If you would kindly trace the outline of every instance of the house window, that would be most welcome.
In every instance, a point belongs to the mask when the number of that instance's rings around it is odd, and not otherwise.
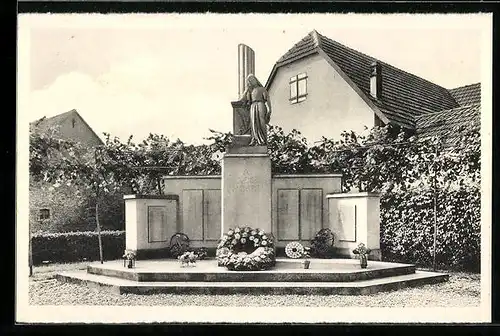
[[[39,212],[39,220],[45,220],[50,219],[50,210],[48,209],[40,209]]]
[[[74,129],[76,121],[73,117],[72,122],[72,126]]]
[[[306,73],[302,73],[290,78],[290,103],[295,104],[293,103],[298,103],[303,101],[306,100],[307,94],[307,75]]]

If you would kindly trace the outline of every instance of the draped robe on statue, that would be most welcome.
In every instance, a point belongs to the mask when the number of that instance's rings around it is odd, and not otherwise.
[[[259,86],[251,89],[246,92],[242,99],[245,102],[250,105],[250,113],[251,135],[252,139],[250,145],[267,145],[267,125],[270,120],[270,115],[266,103],[268,100],[268,91],[263,87]]]

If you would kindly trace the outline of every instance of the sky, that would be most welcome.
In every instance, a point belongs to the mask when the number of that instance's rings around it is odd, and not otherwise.
[[[18,112],[30,122],[44,116],[50,117],[75,108],[99,135],[105,132],[125,140],[132,134],[137,142],[151,133],[163,134],[173,139],[179,138],[188,143],[201,144],[210,133],[209,129],[231,132],[232,118],[231,101],[236,100],[238,91],[237,64],[238,43],[248,44],[255,52],[256,76],[265,83],[274,64],[284,53],[314,29],[324,35],[341,43],[447,88],[481,82],[482,25],[484,17],[480,15],[328,15],[304,14],[300,15],[224,14],[189,14],[65,15],[38,14],[34,15],[21,15],[19,22],[19,95]]]

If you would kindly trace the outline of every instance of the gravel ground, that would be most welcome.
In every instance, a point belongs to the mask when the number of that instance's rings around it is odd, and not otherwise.
[[[83,286],[59,282],[52,278],[56,268],[39,272],[30,280],[30,291],[29,296],[31,305],[116,305],[153,306],[157,305],[168,306],[186,305],[193,306],[261,306],[342,307],[353,306],[376,307],[468,307],[480,305],[480,274],[451,273],[449,282],[421,287],[404,289],[391,292],[379,293],[367,296],[348,296],[340,295],[318,296],[286,295],[184,295],[167,294],[145,295],[128,294],[118,295],[101,292]]]
[[[35,266],[33,269],[33,275],[29,280],[35,281],[53,279],[56,273],[64,271],[83,270],[87,268],[89,262],[78,262],[76,263],[72,263],[52,264],[41,266]]]

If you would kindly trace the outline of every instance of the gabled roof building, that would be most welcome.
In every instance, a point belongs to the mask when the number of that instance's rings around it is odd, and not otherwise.
[[[273,104],[273,122],[288,130],[295,128],[303,132],[308,139],[314,141],[322,137],[336,137],[343,131],[357,131],[391,123],[414,131],[422,137],[437,135],[449,136],[461,125],[479,127],[479,119],[481,94],[480,83],[473,84],[457,88],[448,89],[341,44],[320,34],[316,31],[312,31],[290,49],[276,62],[266,84]]]
[[[61,138],[78,142],[84,145],[91,146],[91,147],[96,146],[103,145],[103,141],[101,139],[75,109],[49,118],[44,117],[31,123],[29,127],[38,132],[46,132],[50,129],[56,130],[56,135]]]

